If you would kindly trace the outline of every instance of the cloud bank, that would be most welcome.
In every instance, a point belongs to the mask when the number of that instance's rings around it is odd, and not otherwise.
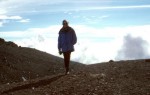
[[[148,58],[150,53],[149,54],[150,48],[150,39],[148,35],[146,35],[150,33],[150,28],[149,30],[150,25],[137,26],[119,27],[107,27],[103,29],[99,28],[95,28],[83,25],[71,25],[75,30],[78,38],[78,42],[75,46],[75,52],[73,52],[71,56],[71,60],[77,61],[82,63],[89,64],[103,62],[109,61],[110,59],[114,60],[118,60],[144,58]],[[8,40],[14,41],[16,43],[21,46],[35,48],[49,53],[60,57],[64,57],[63,56],[58,54],[57,43],[58,36],[58,32],[61,27],[62,26],[57,25],[53,25],[46,28],[31,28],[25,31],[18,31],[0,32],[1,37],[5,38]]]
[[[150,58],[150,55],[148,51],[149,46],[148,48],[148,43],[145,39],[144,41],[141,37],[133,37],[130,35],[128,35],[124,37],[123,47],[122,45],[121,50],[118,51],[118,54],[116,59],[122,60],[120,59],[125,60],[139,59],[143,59]]]

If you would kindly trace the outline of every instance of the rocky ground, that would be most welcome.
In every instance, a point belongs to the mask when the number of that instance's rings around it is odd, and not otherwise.
[[[63,63],[63,59],[57,57],[34,49],[28,48],[19,47],[16,45],[7,44],[7,46],[5,41],[0,41],[0,95],[150,95],[150,59],[136,60],[132,60],[120,61],[116,62],[112,60],[108,62],[100,63],[89,65],[84,65],[80,63],[72,62],[70,67],[71,71],[69,75],[64,75]]]

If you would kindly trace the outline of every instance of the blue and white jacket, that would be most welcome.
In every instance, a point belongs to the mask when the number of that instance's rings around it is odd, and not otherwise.
[[[61,28],[59,32],[58,43],[58,48],[61,52],[65,52],[69,51],[73,52],[74,50],[74,45],[76,44],[77,40],[76,34],[73,28],[72,28],[68,26],[67,28]]]

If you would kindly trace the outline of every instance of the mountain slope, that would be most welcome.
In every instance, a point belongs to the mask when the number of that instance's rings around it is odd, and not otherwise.
[[[11,83],[16,82],[20,82],[26,80],[37,78],[49,75],[54,75],[60,73],[64,73],[64,68],[63,59],[49,54],[45,52],[40,51],[32,48],[20,47],[19,47],[14,43],[12,42],[0,41],[0,84]],[[76,67],[80,68],[84,65],[76,62],[71,62],[71,69],[72,71],[75,70]]]
[[[19,47],[13,43],[8,43],[4,41],[2,45],[0,40],[0,95],[150,95],[150,59],[137,60],[133,60],[119,61],[117,62],[113,61],[88,65],[84,65],[79,63],[71,62],[71,73],[68,75],[64,75],[63,59],[57,57],[31,48]]]

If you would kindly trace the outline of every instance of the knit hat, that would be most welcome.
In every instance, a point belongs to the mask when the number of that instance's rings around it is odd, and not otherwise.
[[[67,20],[63,20],[62,24],[64,25],[68,25],[68,21]]]

